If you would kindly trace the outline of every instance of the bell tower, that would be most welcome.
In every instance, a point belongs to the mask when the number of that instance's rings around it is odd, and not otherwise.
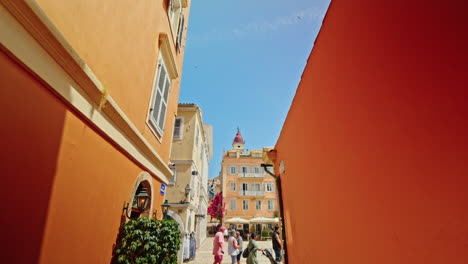
[[[238,127],[237,132],[232,144],[233,149],[238,150],[244,151],[244,146],[245,142],[242,137],[239,129]]]

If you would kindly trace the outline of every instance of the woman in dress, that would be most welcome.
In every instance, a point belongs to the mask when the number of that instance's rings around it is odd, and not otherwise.
[[[258,247],[256,240],[257,239],[257,235],[256,233],[252,233],[251,235],[251,239],[247,247],[247,249],[249,252],[249,254],[247,258],[247,264],[258,264],[257,255],[257,251],[262,251],[263,249]]]
[[[239,246],[235,237],[236,233],[235,230],[231,230],[229,231],[228,248],[228,254],[229,254],[231,258],[232,264],[236,264],[237,262],[237,256],[239,253]]]

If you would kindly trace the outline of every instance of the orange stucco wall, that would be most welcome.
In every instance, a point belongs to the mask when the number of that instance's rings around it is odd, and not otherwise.
[[[391,1],[362,0],[358,1],[332,1],[320,33],[311,54],[276,146],[278,163],[284,160],[285,172],[281,174],[288,246],[290,263],[341,264],[407,263],[412,264],[468,263],[468,124],[468,85],[466,77],[467,46],[466,29],[468,25],[466,6],[462,1],[441,2],[432,0],[420,1],[395,0]]]
[[[2,255],[2,260],[7,263],[110,263],[112,247],[116,240],[121,217],[123,201],[128,201],[137,178],[142,170],[72,112],[52,93],[48,89],[2,52],[0,52],[0,118],[2,126],[0,133],[2,152],[1,159],[2,189],[0,193],[3,216],[0,221],[3,230],[1,239],[6,242]],[[153,202],[156,206],[162,204],[162,197],[158,193],[159,183],[153,179]]]
[[[175,116],[177,112],[177,106],[184,49],[180,53],[176,51],[167,13],[167,1],[160,0],[156,1],[150,0],[137,1],[115,0],[110,3],[106,1],[82,0],[57,1],[51,0],[38,0],[37,2],[65,38],[92,70],[121,108],[166,163],[169,161],[170,150]],[[171,49],[178,68],[179,77],[172,80],[168,103],[164,134],[160,143],[146,123],[156,70],[159,53],[159,33],[166,33],[170,38]],[[189,7],[184,9],[186,26],[188,22]]]

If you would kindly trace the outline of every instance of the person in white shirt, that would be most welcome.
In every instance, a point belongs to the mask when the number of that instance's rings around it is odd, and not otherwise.
[[[239,253],[239,247],[237,243],[237,241],[235,237],[235,230],[230,230],[229,235],[230,235],[228,241],[228,255],[232,256],[231,257],[232,264],[236,264],[237,262],[237,256]]]

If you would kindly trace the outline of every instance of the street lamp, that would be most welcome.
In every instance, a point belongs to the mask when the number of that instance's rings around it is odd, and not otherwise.
[[[142,188],[140,192],[134,196],[134,200],[132,208],[129,210],[129,205],[129,203],[124,203],[123,213],[126,217],[130,219],[136,218],[138,217],[132,217],[131,214],[131,211],[135,211],[139,213],[142,213],[146,208],[150,197],[148,193],[146,188]],[[129,212],[130,211],[130,212],[129,216]]]
[[[137,203],[137,207],[142,213],[146,207],[148,203],[148,200],[149,196],[146,188],[142,188],[142,190],[136,195],[135,196]]]
[[[166,201],[161,205],[163,214],[163,219],[167,217],[165,216],[167,216],[170,205],[168,202],[168,200],[164,200]]]

